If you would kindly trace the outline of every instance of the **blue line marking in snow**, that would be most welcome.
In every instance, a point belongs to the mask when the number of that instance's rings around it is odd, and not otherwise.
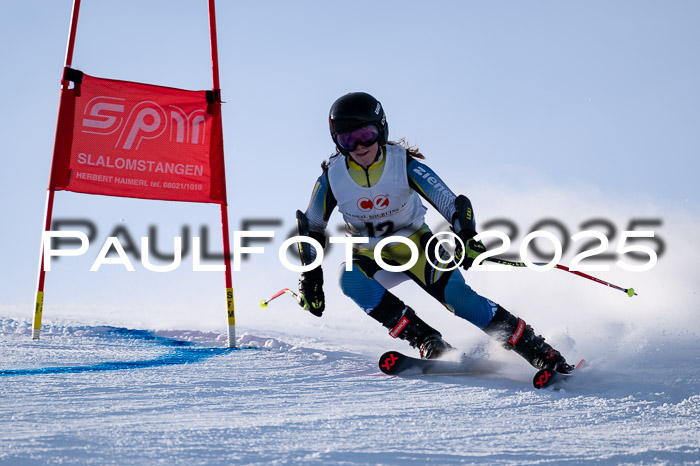
[[[9,376],[51,374],[62,374],[109,371],[145,368],[192,363],[199,362],[210,357],[227,352],[230,349],[218,348],[189,348],[185,350],[177,350],[150,360],[124,361],[111,361],[85,366],[59,366],[30,369],[16,369],[0,370],[0,376]]]
[[[154,344],[149,346],[157,346],[176,347],[171,351],[154,359],[130,361],[109,361],[91,365],[79,366],[59,366],[25,369],[12,369],[0,370],[0,376],[44,375],[53,374],[69,374],[146,368],[194,363],[202,361],[211,357],[246,348],[225,348],[196,346],[193,342],[158,336],[148,331],[113,327],[98,327],[104,331],[98,336],[113,339],[115,335],[119,339],[142,341]],[[86,327],[84,329],[99,329]]]

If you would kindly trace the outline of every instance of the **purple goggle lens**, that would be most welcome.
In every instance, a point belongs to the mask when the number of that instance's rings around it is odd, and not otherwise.
[[[366,147],[375,143],[379,137],[379,129],[375,124],[371,124],[352,130],[337,134],[336,139],[337,144],[343,149],[349,151],[354,151],[360,144]]]

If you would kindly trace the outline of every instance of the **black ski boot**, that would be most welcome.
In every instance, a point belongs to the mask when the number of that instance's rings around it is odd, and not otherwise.
[[[492,320],[483,330],[490,336],[501,342],[504,348],[511,349],[528,361],[534,367],[540,369],[548,369],[563,373],[569,373],[573,371],[574,367],[568,364],[562,354],[544,341],[543,337],[535,334],[532,328],[521,319],[514,316],[499,305],[496,313]]]
[[[434,359],[439,357],[452,348],[448,343],[443,340],[441,334],[420,319],[410,307],[406,306],[403,313],[397,323],[389,332],[392,337],[407,340],[412,347],[419,349],[421,358],[424,359]]]
[[[419,350],[422,359],[435,359],[453,348],[443,340],[441,334],[419,318],[411,308],[407,306],[390,292],[385,293],[379,305],[368,314],[389,330],[389,334],[393,337],[408,341],[411,346]]]

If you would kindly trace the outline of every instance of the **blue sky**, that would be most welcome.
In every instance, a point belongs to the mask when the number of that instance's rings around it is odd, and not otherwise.
[[[405,138],[421,147],[429,163],[455,191],[473,198],[478,221],[500,216],[514,219],[523,231],[542,218],[557,217],[574,233],[581,220],[606,217],[622,231],[632,217],[663,218],[666,238],[674,232],[673,215],[695,219],[699,211],[698,152],[700,145],[700,31],[700,3],[689,1],[554,2],[394,1],[327,2],[219,1],[217,7],[227,180],[232,230],[240,229],[244,218],[280,218],[284,224],[276,230],[277,245],[293,226],[294,211],[305,207],[322,160],[333,151],[326,120],[330,104],[343,93],[359,90],[370,92],[384,103],[392,139]],[[31,308],[63,63],[72,1],[3,2],[4,15],[0,19],[3,110],[0,123],[0,172],[3,262],[0,304]],[[83,0],[73,66],[91,75],[192,89],[212,87],[206,1],[107,1]],[[99,227],[100,244],[91,246],[93,259],[108,232],[123,224],[135,236],[145,235],[149,225],[157,225],[165,244],[186,225],[208,225],[216,242],[219,218],[218,207],[57,193],[54,218],[91,218]],[[132,275],[116,270],[89,274],[90,258],[63,261],[47,282],[47,306],[88,305],[98,299],[155,305],[170,284],[191,283],[201,295],[223,287],[218,278],[194,276],[184,271],[163,278],[141,270]],[[295,284],[295,275],[280,270],[272,247],[269,261],[255,258],[235,280],[259,294],[240,292],[244,307],[262,293]],[[272,269],[278,278],[262,285]]]

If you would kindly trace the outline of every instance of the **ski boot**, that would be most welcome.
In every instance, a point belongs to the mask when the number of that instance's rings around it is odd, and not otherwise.
[[[394,338],[405,340],[414,348],[418,348],[422,359],[435,359],[454,348],[443,340],[441,334],[419,318],[411,308],[407,306],[390,292],[385,292],[380,304],[368,314],[389,330],[389,334]]]
[[[418,349],[422,359],[434,359],[439,357],[447,351],[453,349],[448,343],[443,340],[441,334],[420,319],[410,307],[406,306],[400,318],[393,328],[389,332],[392,337],[407,340],[410,346]]]
[[[543,337],[535,334],[532,328],[521,319],[514,316],[499,305],[497,311],[492,320],[483,330],[490,336],[501,342],[504,348],[515,351],[537,369],[548,369],[567,374],[574,370],[574,366],[567,363],[561,353],[545,342]]]

